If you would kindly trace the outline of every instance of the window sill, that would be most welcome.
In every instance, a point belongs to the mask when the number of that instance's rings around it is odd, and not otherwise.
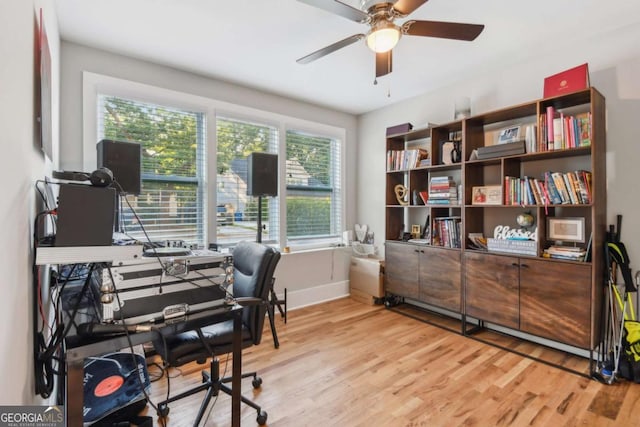
[[[329,247],[326,246],[322,247],[315,247],[311,248],[307,247],[291,248],[288,253],[284,248],[280,248],[281,255],[286,256],[300,254],[308,254],[316,252],[321,252],[337,250],[346,250],[351,251],[351,247],[342,245],[336,245]]]

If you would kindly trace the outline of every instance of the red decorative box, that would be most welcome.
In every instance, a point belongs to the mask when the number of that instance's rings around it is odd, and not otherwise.
[[[544,81],[544,98],[562,95],[564,94],[581,90],[588,88],[590,84],[589,81],[588,64],[586,63],[545,78]]]

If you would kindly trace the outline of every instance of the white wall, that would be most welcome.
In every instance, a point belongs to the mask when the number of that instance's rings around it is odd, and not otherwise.
[[[636,25],[610,34],[602,34],[595,38],[583,41],[579,46],[565,46],[560,39],[556,46],[546,46],[546,53],[527,61],[516,63],[473,78],[364,115],[359,118],[357,211],[359,220],[370,225],[376,234],[376,244],[380,245],[384,242],[385,220],[384,198],[385,178],[385,127],[407,122],[419,127],[428,123],[446,123],[453,120],[454,100],[463,95],[471,98],[472,115],[531,101],[542,97],[544,77],[585,62],[589,62],[591,82],[606,98],[608,127],[607,131],[608,223],[613,224],[617,214],[623,214],[622,241],[626,244],[634,271],[640,268],[640,222],[637,218],[640,211],[640,198],[635,196],[637,184],[640,179],[640,145],[637,140],[640,132],[640,51],[637,46],[640,35],[640,26]]]
[[[43,7],[45,26],[48,34],[52,63],[53,142],[55,159],[57,155],[58,135],[59,38],[56,18],[52,0],[2,0],[0,4],[0,120],[2,156],[0,160],[0,180],[3,184],[2,195],[0,199],[0,240],[3,244],[0,255],[0,270],[2,274],[0,281],[0,336],[0,404],[26,404],[40,402],[34,392],[32,303],[34,295],[31,268],[33,257],[32,240],[33,226],[37,205],[35,181],[44,177],[45,171],[52,168],[51,161],[46,160],[36,141],[36,132],[34,126],[35,98],[34,45],[39,9]]]
[[[346,223],[349,228],[355,221],[355,153],[357,137],[357,118],[352,115],[254,90],[187,72],[63,41],[61,51],[61,168],[69,170],[83,170],[82,72],[87,71],[196,95],[271,112],[325,124],[346,129]],[[277,270],[277,292],[281,292],[284,287],[293,292],[290,307],[295,307],[346,294],[348,276],[347,261],[349,254],[339,250],[284,255]],[[339,263],[334,260],[341,257]]]

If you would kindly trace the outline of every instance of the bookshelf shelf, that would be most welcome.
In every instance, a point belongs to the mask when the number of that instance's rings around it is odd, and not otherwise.
[[[462,319],[462,332],[467,331],[466,323],[491,323],[585,350],[592,350],[597,346],[602,298],[599,282],[604,272],[603,247],[606,229],[606,164],[605,99],[594,87],[565,95],[524,103],[437,126],[387,137],[387,150],[403,150],[419,148],[428,151],[431,165],[387,173],[387,196],[394,186],[400,183],[406,186],[409,194],[430,191],[430,197],[458,197],[461,203],[399,206],[392,203],[386,205],[386,251],[388,277],[386,291],[391,294],[452,311]],[[475,249],[467,238],[470,232],[492,238],[498,225],[515,230],[523,230],[516,222],[516,216],[528,212],[535,220],[529,231],[535,230],[535,256]],[[547,237],[547,218],[584,218],[585,241],[574,245],[590,250],[588,262],[544,257],[545,250],[555,243]],[[496,144],[500,130],[516,124],[522,128],[536,126],[534,138],[527,141],[525,153],[479,160],[468,160],[475,149]],[[424,238],[433,239],[436,227],[443,224],[446,217],[460,217],[438,232],[460,245],[454,248],[407,243],[398,240],[415,225],[429,228]],[[502,186],[502,204],[472,204],[473,187]],[[544,173],[557,174],[570,199],[554,200]],[[425,264],[433,267],[443,256],[447,267],[436,270],[442,275],[438,282],[419,274]],[[447,196],[431,193],[433,183],[447,180],[451,189]],[[448,153],[452,140],[460,151],[459,163],[451,163]],[[446,303],[438,299],[428,287],[446,287]],[[540,130],[540,123],[567,126],[557,133]],[[570,118],[588,116],[588,127],[585,121],[571,125]],[[505,205],[505,193],[521,203]],[[547,112],[569,119],[557,120],[555,116],[546,117]],[[429,276],[438,277],[432,270]]]

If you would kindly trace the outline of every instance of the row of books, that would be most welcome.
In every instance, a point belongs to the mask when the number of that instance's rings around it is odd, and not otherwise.
[[[461,217],[440,217],[434,219],[432,230],[432,245],[453,248],[461,248]]]
[[[565,204],[590,204],[592,200],[592,173],[583,169],[565,173],[548,171],[544,173],[544,178],[540,179],[528,177],[505,177],[505,188],[504,201],[505,205],[543,205],[554,204],[558,205]]]
[[[413,149],[409,150],[389,150],[387,153],[387,171],[392,171],[405,170],[421,166],[426,166],[428,162],[430,164],[428,151],[424,149]]]
[[[552,106],[548,106],[545,113],[540,115],[539,129],[541,129],[540,136],[540,151],[548,151],[581,147],[590,146],[591,142],[592,124],[591,112],[580,113],[574,116],[566,115],[561,112],[557,112]]]
[[[428,189],[428,200],[427,204],[434,204],[443,205],[458,204],[458,190],[456,182],[449,176],[441,176],[439,177],[431,177]]]

